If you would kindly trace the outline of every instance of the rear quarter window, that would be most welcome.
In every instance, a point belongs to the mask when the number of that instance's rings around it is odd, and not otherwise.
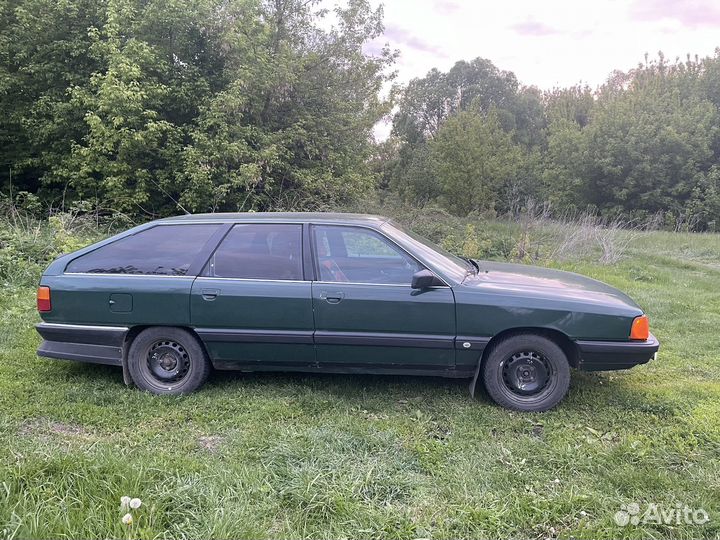
[[[218,224],[198,224],[196,225],[158,225],[118,240],[72,260],[65,269],[66,273],[94,273],[117,274],[160,275],[181,276],[186,275],[191,264],[202,248],[219,226]]]

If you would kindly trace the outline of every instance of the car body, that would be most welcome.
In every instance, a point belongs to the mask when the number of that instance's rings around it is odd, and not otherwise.
[[[494,400],[518,410],[545,410],[556,404],[566,391],[570,367],[585,370],[625,369],[649,361],[659,349],[658,341],[648,332],[645,314],[627,295],[601,282],[572,273],[524,265],[459,259],[381,216],[316,213],[239,213],[186,215],[149,222],[55,260],[41,277],[37,302],[43,321],[36,326],[43,339],[38,351],[40,356],[122,366],[139,387],[158,393],[185,393],[201,385],[210,369],[254,371],[259,370],[426,375],[471,378],[474,384],[481,376]],[[493,393],[487,379],[496,375],[497,384],[511,388],[505,399]],[[548,393],[551,378],[562,378],[552,395],[536,400],[529,388]],[[510,355],[490,369],[488,358],[501,354]],[[182,372],[195,374],[199,379],[183,383]]]

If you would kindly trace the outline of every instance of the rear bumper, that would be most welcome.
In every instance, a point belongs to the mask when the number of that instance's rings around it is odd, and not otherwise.
[[[128,328],[124,327],[83,325],[48,323],[40,323],[35,326],[43,340],[37,351],[38,356],[50,358],[122,366],[123,345]]]
[[[660,344],[656,337],[651,334],[647,341],[608,342],[594,341],[577,341],[580,357],[579,369],[587,371],[598,371],[628,369],[640,364],[644,364],[653,358],[659,349]]]

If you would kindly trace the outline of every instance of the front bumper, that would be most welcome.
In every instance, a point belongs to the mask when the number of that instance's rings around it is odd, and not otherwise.
[[[599,371],[628,369],[640,364],[644,364],[653,359],[659,349],[660,344],[656,337],[651,333],[647,341],[627,341],[623,342],[597,341],[577,341],[580,359],[579,369],[587,371]]]
[[[43,340],[37,351],[38,356],[50,358],[120,366],[122,365],[123,345],[128,328],[124,327],[82,325],[51,323],[38,323],[36,328]]]

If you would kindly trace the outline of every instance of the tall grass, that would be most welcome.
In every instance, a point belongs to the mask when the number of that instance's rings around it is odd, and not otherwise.
[[[441,208],[431,205],[420,208],[410,207],[390,198],[385,200],[366,203],[362,211],[391,216],[397,221],[422,234],[451,251],[468,257],[544,264],[567,261],[589,261],[604,264],[615,264],[623,258],[635,239],[638,231],[647,230],[649,223],[637,224],[618,219],[605,218],[591,212],[554,214],[548,205],[528,200],[511,215],[500,216],[471,214],[465,217],[454,216]]]
[[[475,258],[547,264],[557,261],[591,261],[603,264],[615,264],[621,259],[634,239],[639,228],[618,220],[606,220],[590,213],[551,218],[547,206],[528,203],[516,215],[495,219],[477,215],[458,217],[436,207],[415,208],[400,204],[370,202],[363,211],[393,216],[396,220],[457,254]],[[43,219],[0,200],[0,281],[13,286],[34,286],[45,267],[60,254],[73,251],[109,235],[129,225],[124,218],[118,221],[106,219],[101,221],[95,214],[78,211],[58,212]]]
[[[29,286],[35,284],[45,267],[55,258],[63,253],[71,252],[111,234],[115,227],[114,223],[99,222],[92,216],[75,211],[55,213],[44,220],[5,201],[0,200],[0,281],[12,286]]]

